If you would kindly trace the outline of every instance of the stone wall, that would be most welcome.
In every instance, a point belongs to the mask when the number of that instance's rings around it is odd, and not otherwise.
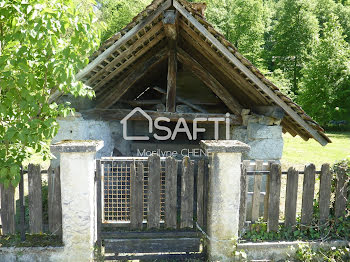
[[[111,121],[91,120],[87,120],[82,117],[80,113],[76,112],[74,116],[69,116],[65,118],[59,118],[58,121],[60,128],[57,134],[52,141],[52,144],[64,140],[104,140],[104,146],[97,154],[97,158],[115,155],[128,155],[130,150],[128,141],[124,140],[122,134],[122,126],[119,121]],[[52,160],[52,165],[55,167],[59,164],[59,156],[55,153],[56,159]],[[115,152],[117,150],[120,152]]]
[[[143,150],[144,149],[152,151],[156,149],[167,150],[171,151],[175,150],[179,151],[183,148],[191,149],[201,147],[191,142],[183,139],[174,141],[169,141],[169,143],[156,143],[149,141],[137,141],[133,142],[124,140],[122,134],[122,125],[119,120],[108,121],[84,119],[80,113],[75,113],[75,116],[71,116],[64,118],[60,118],[58,122],[60,126],[59,132],[52,142],[53,143],[63,140],[104,140],[104,146],[97,154],[97,158],[109,156],[129,156],[136,155],[137,149]],[[266,116],[255,114],[244,108],[242,116],[243,120],[243,126],[233,126],[231,132],[232,139],[241,141],[249,145],[251,148],[250,152],[243,155],[243,159],[280,160],[282,156],[283,147],[282,128],[280,125],[281,120]],[[128,134],[133,135],[148,135],[148,124],[141,121],[133,121],[128,124]],[[214,138],[213,125],[204,125],[206,131],[201,139],[209,140]],[[220,129],[220,139],[225,139],[225,129],[223,125]],[[53,161],[54,166],[58,165],[59,159]]]
[[[59,262],[64,261],[63,254],[64,247],[6,247],[4,248],[0,248],[0,262]]]
[[[282,127],[280,126],[281,120],[270,117],[255,114],[248,111],[250,110],[243,110],[242,116],[243,120],[243,126],[233,126],[231,131],[232,139],[241,141],[247,144],[251,147],[251,150],[247,153],[243,155],[243,159],[247,159],[272,160],[280,160],[282,156],[283,148]]]

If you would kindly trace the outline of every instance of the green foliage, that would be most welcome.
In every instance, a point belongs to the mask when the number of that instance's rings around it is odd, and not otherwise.
[[[308,0],[298,0],[294,1],[286,0],[281,0],[277,6],[276,16],[276,20],[273,26],[273,36],[274,46],[272,52],[276,66],[284,71],[293,84],[292,92],[297,93],[298,89],[298,83],[301,76],[300,71],[310,51],[318,36],[318,22],[316,17],[313,12],[313,2]]]
[[[330,120],[337,119],[347,119],[350,112],[350,102],[349,98],[350,92],[349,85],[350,87],[350,47],[349,43],[345,41],[343,31],[337,17],[332,15],[328,22],[324,24],[323,36],[318,42],[311,55],[311,59],[306,64],[302,71],[303,75],[300,93],[298,100],[305,110],[316,120],[323,124],[327,124]]]
[[[49,101],[50,95],[56,91],[77,96],[93,96],[93,92],[75,79],[75,74],[87,64],[90,51],[96,47],[98,42],[96,30],[92,26],[94,17],[91,5],[88,12],[81,13],[79,6],[75,6],[72,1],[62,0],[55,0],[51,1],[43,0],[20,1],[0,0],[0,128],[0,182],[7,187],[10,183],[15,187],[20,180],[19,168],[25,158],[30,156],[33,152],[27,149],[31,148],[36,152],[40,152],[45,160],[49,155],[49,148],[46,142],[56,134],[58,128],[56,117],[66,115],[73,110],[66,104],[57,104]]]
[[[206,16],[209,22],[213,24],[220,32],[224,34],[227,39],[231,42],[253,63],[262,63],[261,59],[262,47],[264,43],[264,34],[266,22],[268,14],[262,0],[206,0],[207,5]]]
[[[290,80],[290,79],[287,78],[285,73],[280,69],[277,69],[272,72],[263,72],[267,78],[277,86],[278,86],[282,93],[283,93],[288,96],[292,99],[295,99],[295,95],[292,91],[292,84]]]
[[[310,245],[304,244],[300,244],[297,249],[295,254],[295,258],[297,261],[308,262],[317,262],[321,261],[332,262],[342,262],[349,261],[350,257],[350,249],[347,247],[332,247],[329,249],[321,248],[316,250],[311,248]]]
[[[106,25],[102,33],[101,38],[102,42],[106,40],[110,37],[118,32],[122,29],[129,23],[131,22],[132,18],[144,9],[147,5],[151,3],[151,0],[117,0],[119,1],[111,0],[100,0],[99,3],[100,15],[98,19]]]

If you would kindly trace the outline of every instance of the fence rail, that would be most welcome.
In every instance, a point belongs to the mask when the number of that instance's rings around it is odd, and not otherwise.
[[[40,165],[28,164],[28,170],[21,169],[21,179],[18,188],[18,199],[16,199],[16,189],[11,185],[7,188],[0,184],[1,198],[1,207],[0,211],[1,215],[1,227],[3,235],[14,234],[17,232],[21,232],[21,239],[24,240],[26,231],[33,234],[41,233],[46,231],[58,235],[62,235],[62,218],[61,199],[60,176],[60,171],[58,167],[54,169],[50,167],[48,170],[41,170]],[[43,194],[43,183],[42,174],[47,174],[47,196]],[[47,212],[48,220],[45,225],[44,220],[43,204],[47,205]],[[27,192],[27,202],[26,199],[25,192]]]

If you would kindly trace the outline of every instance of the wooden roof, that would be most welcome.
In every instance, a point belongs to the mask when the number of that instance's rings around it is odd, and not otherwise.
[[[201,14],[191,7],[190,3],[184,0],[154,0],[147,8],[140,13],[122,30],[106,41],[92,56],[88,65],[77,74],[77,78],[82,80],[85,84],[90,86],[96,91],[97,108],[109,108],[125,94],[131,86],[139,80],[142,75],[149,73],[168,57],[168,33],[163,20],[165,10],[175,10],[177,14],[177,30],[178,34],[177,47],[177,60],[191,69],[193,73],[210,87],[217,97],[221,99],[233,114],[239,115],[242,108],[250,108],[254,106],[280,106],[286,114],[281,123],[284,132],[288,132],[294,136],[299,135],[306,140],[313,138],[323,145],[331,141],[324,133],[323,129],[305,113],[303,109],[284,94],[271,82],[227,40],[209,24]]]

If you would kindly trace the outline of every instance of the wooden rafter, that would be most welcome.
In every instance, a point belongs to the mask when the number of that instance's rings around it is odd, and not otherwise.
[[[145,18],[145,19],[135,26],[130,30],[122,37],[107,49],[100,55],[95,59],[76,75],[76,77],[79,81],[81,79],[89,73],[99,64],[109,57],[113,52],[128,41],[144,28],[144,27],[148,25],[165,10],[171,6],[172,0],[168,0],[165,2],[150,15]]]
[[[206,118],[204,119],[213,118],[224,118],[227,116],[224,114],[198,113],[189,113],[167,112],[160,112],[156,111],[144,110],[145,114],[146,113],[154,120],[159,117],[167,117],[170,121],[175,122],[179,120],[179,118],[184,118],[188,122],[193,122],[194,119],[199,118]],[[91,111],[82,112],[86,118],[96,118],[110,120],[122,120],[126,116],[133,110],[127,109],[95,109]],[[230,124],[235,125],[241,125],[242,123],[241,118],[235,115],[229,115]],[[135,113],[134,115],[130,116],[129,120],[137,120],[142,121],[146,120],[145,116],[141,114]],[[200,122],[206,123],[213,121],[206,120]]]
[[[155,25],[141,37],[138,39],[130,46],[117,56],[105,67],[101,70],[100,70],[95,74],[91,77],[89,79],[85,84],[89,86],[93,86],[98,79],[105,74],[109,75],[111,71],[114,71],[114,67],[119,63],[120,63],[133,53],[138,48],[143,45],[144,42],[155,36],[157,32],[158,32],[162,29],[162,25],[160,22]]]
[[[242,107],[240,104],[216,79],[204,68],[201,65],[182,49],[178,48],[178,55],[179,61],[188,66],[195,75],[201,79],[202,79],[205,84],[217,95],[234,114],[239,115],[241,114]]]
[[[201,107],[197,105],[195,105],[187,100],[182,98],[183,97],[176,96],[176,101],[177,101],[186,105],[187,105],[193,109],[198,111],[202,113],[206,113],[206,110]],[[154,90],[162,94],[166,95],[167,93],[166,91],[158,87],[153,87]]]
[[[248,84],[239,73],[237,73],[233,70],[231,65],[225,61],[213,50],[211,46],[202,39],[189,25],[185,24],[181,18],[178,22],[183,30],[180,31],[181,35],[184,39],[188,43],[207,59],[211,63],[216,66],[219,71],[227,78],[234,83],[240,90],[243,93],[252,100],[256,104],[268,104],[266,98],[262,97],[257,90],[251,90],[248,88]]]
[[[164,49],[158,52],[150,58],[139,65],[126,76],[112,89],[108,92],[105,96],[98,100],[96,108],[109,108],[122,97],[131,86],[143,76],[154,68],[158,64],[162,61],[167,58],[167,51],[168,50]]]
[[[164,38],[164,33],[161,33],[156,36],[150,41],[144,47],[140,49],[135,53],[131,55],[130,53],[130,57],[119,66],[118,69],[114,70],[107,76],[95,85],[94,88],[95,91],[99,89],[110,81],[114,78],[120,73],[148,51],[154,47],[157,44]]]
[[[258,87],[274,101],[278,105],[282,107],[293,119],[313,137],[322,145],[325,145],[329,142],[323,137],[314,129],[308,125],[304,119],[300,116],[289,106],[280,98],[267,86],[235,56],[217,39],[198,21],[180,4],[175,0],[173,0],[173,5],[186,19],[190,21],[192,25],[196,27],[214,46],[242,72]]]
[[[175,10],[168,10],[164,12],[163,23],[165,33],[167,37],[168,43],[168,60],[167,83],[166,106],[166,111],[172,112],[176,112],[176,87],[177,65],[177,34],[178,36],[177,29],[177,15]]]

